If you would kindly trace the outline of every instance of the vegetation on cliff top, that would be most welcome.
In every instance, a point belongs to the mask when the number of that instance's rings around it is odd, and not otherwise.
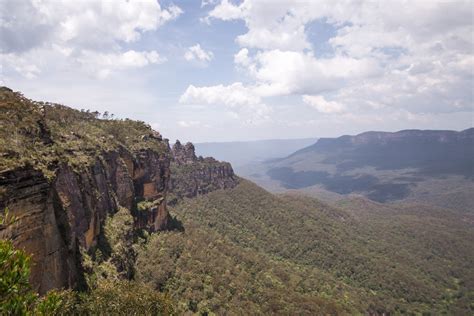
[[[82,168],[91,164],[97,156],[104,152],[123,148],[133,153],[147,148],[164,154],[168,152],[168,144],[161,140],[161,136],[148,125],[143,122],[126,119],[122,120],[114,119],[112,115],[105,113],[101,116],[99,112],[80,111],[58,104],[39,102],[32,101],[5,87],[0,87],[0,172],[26,166],[30,166],[42,171],[48,178],[53,176],[55,166],[59,163],[66,163],[76,168]]]

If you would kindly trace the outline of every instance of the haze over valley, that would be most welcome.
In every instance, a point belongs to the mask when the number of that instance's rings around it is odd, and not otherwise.
[[[253,141],[230,142],[198,143],[195,144],[197,153],[203,156],[212,156],[218,159],[231,162],[235,170],[239,170],[247,165],[264,162],[268,160],[284,157],[290,155],[295,151],[315,143],[317,139],[315,138],[309,138],[305,139],[280,139]]]

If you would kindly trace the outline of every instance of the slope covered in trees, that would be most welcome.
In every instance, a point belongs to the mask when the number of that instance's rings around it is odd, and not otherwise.
[[[137,268],[139,280],[166,291],[179,303],[179,311],[247,311],[257,313],[279,312],[296,314],[389,312],[394,313],[466,313],[473,312],[474,276],[471,268],[474,262],[472,216],[414,205],[386,206],[374,204],[369,207],[361,201],[338,208],[330,207],[312,198],[292,195],[274,196],[244,179],[236,188],[224,191],[217,191],[195,199],[185,200],[173,210],[182,221],[186,231],[162,233],[153,237],[147,247],[138,255]],[[157,272],[156,263],[167,268]]]

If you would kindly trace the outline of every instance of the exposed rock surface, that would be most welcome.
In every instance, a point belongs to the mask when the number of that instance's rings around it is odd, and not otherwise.
[[[119,205],[130,209],[135,216],[136,227],[154,231],[166,228],[168,219],[165,199],[169,177],[169,161],[150,151],[143,151],[135,158],[127,151],[107,153],[85,172],[77,174],[70,166],[64,165],[59,166],[54,181],[50,184],[40,172],[30,169],[8,171],[0,174],[0,184],[2,192],[0,203],[2,208],[7,207],[9,211],[17,220],[7,227],[0,228],[0,238],[11,238],[17,247],[25,249],[33,258],[32,283],[38,286],[39,293],[43,293],[52,288],[77,286],[80,282],[80,247],[87,251],[96,247],[106,217],[116,212]],[[155,208],[143,211],[134,210],[134,201],[141,200],[163,200]]]
[[[178,165],[188,164],[192,164],[196,162],[198,160],[195,154],[195,149],[194,145],[190,142],[187,143],[183,146],[178,139],[173,146],[172,148],[172,152],[174,160]]]
[[[238,178],[234,173],[231,164],[227,162],[220,162],[211,157],[197,157],[195,153],[194,145],[188,142],[184,146],[177,140],[172,149],[173,159],[171,163],[171,175],[170,190],[175,198],[168,200],[174,204],[176,198],[181,198],[185,197],[190,198],[210,192],[215,190],[232,188],[236,186],[238,182]]]
[[[135,219],[135,228],[155,231],[167,228],[168,218],[166,199],[170,176],[170,154],[167,140],[162,140],[159,133],[151,131],[144,137],[137,135],[125,137],[136,137],[137,141],[130,141],[135,147],[117,141],[121,131],[131,124],[145,130],[147,126],[133,122],[102,121],[68,108],[50,107],[47,111],[54,112],[60,119],[69,120],[60,127],[56,127],[57,118],[45,118],[40,115],[44,108],[8,90],[1,90],[0,100],[2,141],[0,145],[0,216],[6,209],[15,221],[0,226],[0,238],[7,238],[13,241],[14,245],[32,255],[31,281],[40,293],[56,288],[80,287],[83,283],[82,266],[82,250],[93,254],[103,231],[103,226],[107,216],[116,213],[119,207],[127,208]],[[90,133],[86,128],[98,134],[93,140],[105,147],[90,150],[91,140],[84,140]],[[141,202],[148,202],[152,207],[139,210],[136,205]],[[76,123],[82,127],[75,132],[69,131]],[[16,134],[21,141],[13,140],[9,133]],[[109,131],[114,134],[109,137],[101,135]],[[48,152],[35,156],[40,149]],[[13,132],[7,128],[17,128]],[[4,126],[11,123],[12,127]]]

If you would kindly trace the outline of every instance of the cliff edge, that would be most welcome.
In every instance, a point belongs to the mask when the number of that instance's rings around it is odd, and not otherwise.
[[[144,229],[151,232],[167,228],[169,214],[166,207],[166,196],[169,184],[171,155],[168,142],[144,123],[130,120],[111,120],[106,113],[99,120],[100,114],[74,110],[63,105],[31,101],[7,88],[0,88],[0,210],[9,214],[13,221],[0,226],[0,238],[11,239],[16,247],[23,249],[33,257],[31,280],[41,294],[50,289],[80,287],[83,282],[82,269],[82,252],[93,253],[103,233],[106,218],[118,212],[121,207],[132,213],[135,229]]]

